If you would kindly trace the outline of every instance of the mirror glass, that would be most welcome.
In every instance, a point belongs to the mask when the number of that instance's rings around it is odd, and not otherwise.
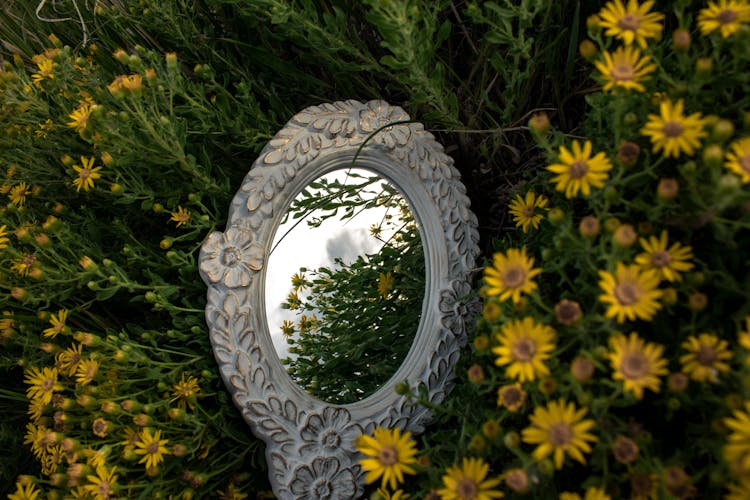
[[[266,316],[276,352],[294,382],[310,394],[329,403],[344,404],[361,400],[373,393],[391,377],[402,363],[413,342],[420,320],[425,289],[425,258],[417,224],[406,201],[392,184],[370,171],[363,169],[342,169],[330,172],[314,180],[295,197],[275,233],[267,266],[265,288]]]

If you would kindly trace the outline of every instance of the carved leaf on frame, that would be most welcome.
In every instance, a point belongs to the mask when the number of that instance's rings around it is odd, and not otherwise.
[[[315,106],[310,106],[294,116],[292,120],[304,124],[309,124],[313,129],[326,131],[330,137],[335,137],[339,135],[350,136],[354,134],[357,130],[357,116],[354,108],[361,108],[362,104],[356,101],[350,100],[343,102],[326,103]]]

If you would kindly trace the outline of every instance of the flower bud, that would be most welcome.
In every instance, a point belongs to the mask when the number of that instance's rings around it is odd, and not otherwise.
[[[479,384],[483,382],[485,378],[483,368],[477,364],[473,364],[467,371],[467,376],[472,383]]]
[[[563,299],[555,305],[554,310],[556,320],[560,323],[566,326],[570,326],[580,320],[582,316],[582,312],[579,303],[567,299]]]
[[[702,153],[702,158],[706,165],[712,168],[717,168],[721,166],[724,157],[724,153],[723,149],[720,145],[716,144],[710,144],[705,146]]]
[[[474,338],[473,343],[474,348],[480,353],[485,352],[489,349],[489,338],[483,335],[479,335]]]
[[[609,217],[611,218],[608,218],[604,221],[603,226],[606,232],[610,233],[614,233],[621,224],[621,223],[618,219],[614,217]]]
[[[172,52],[170,52],[165,54],[165,59],[168,70],[175,71],[177,70],[177,58],[176,53]]]
[[[724,119],[719,119],[713,126],[711,132],[710,139],[717,142],[723,142],[731,138],[734,133],[734,124],[730,120]]]
[[[592,41],[588,39],[584,39],[579,45],[579,52],[583,58],[589,61],[593,60],[597,54],[598,51],[596,45]]]
[[[573,378],[580,382],[585,382],[591,379],[595,370],[595,366],[591,360],[583,356],[576,357],[571,365],[571,374]]]
[[[708,298],[706,294],[699,292],[695,292],[690,295],[688,301],[688,305],[690,309],[697,312],[703,310],[707,306],[708,302]]]
[[[670,287],[663,289],[661,299],[664,304],[668,306],[674,305],[677,301],[677,293],[676,289]]]
[[[555,207],[555,208],[550,209],[547,215],[549,221],[554,225],[560,225],[565,219],[565,213],[559,208]]]
[[[592,35],[598,34],[601,30],[601,20],[598,15],[594,14],[588,16],[586,20],[586,24],[587,28]]]
[[[708,57],[702,57],[697,59],[695,69],[698,76],[704,78],[711,76],[713,69],[713,62],[712,58]]]
[[[618,148],[616,157],[624,166],[628,167],[634,165],[637,161],[641,151],[640,146],[636,143],[629,141],[622,141]]]
[[[520,437],[518,433],[514,431],[512,431],[505,434],[503,441],[504,445],[509,448],[514,448],[520,445]]]
[[[534,113],[528,123],[529,128],[533,131],[540,136],[544,136],[548,131],[550,127],[550,123],[548,115],[544,112],[537,112],[539,113]]]
[[[659,182],[657,188],[657,194],[658,198],[664,201],[670,201],[675,199],[679,193],[679,183],[676,179],[672,178],[662,178]]]
[[[672,36],[672,43],[674,50],[679,51],[686,51],[689,49],[691,42],[691,36],[689,30],[682,28],[680,28],[673,31]]]
[[[638,236],[635,230],[631,224],[622,224],[615,230],[614,237],[614,242],[619,246],[623,248],[630,248],[636,241]]]

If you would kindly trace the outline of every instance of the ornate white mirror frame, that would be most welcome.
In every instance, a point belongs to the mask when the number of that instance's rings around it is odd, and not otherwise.
[[[476,219],[469,209],[469,202],[451,158],[420,123],[412,123],[402,109],[377,100],[364,103],[352,100],[310,107],[295,115],[261,152],[232,201],[225,232],[212,232],[202,245],[199,268],[208,288],[206,317],[213,349],[222,376],[236,404],[256,435],[265,441],[270,483],[279,499],[348,499],[362,496],[364,479],[354,441],[362,433],[369,433],[377,426],[396,427],[413,432],[422,432],[430,411],[396,392],[395,387],[404,381],[434,404],[442,402],[451,383],[453,368],[466,337],[466,296],[470,293],[469,276],[478,253]],[[349,404],[336,406],[313,397],[292,382],[275,351],[266,320],[265,295],[265,266],[276,230],[292,200],[314,179],[333,170],[355,166],[374,172],[395,185],[409,204],[419,227],[426,261],[426,287],[420,324],[408,354],[396,373],[368,398]]]

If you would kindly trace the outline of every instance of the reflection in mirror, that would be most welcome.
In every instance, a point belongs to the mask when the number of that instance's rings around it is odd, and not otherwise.
[[[345,404],[361,400],[374,392],[392,376],[401,364],[411,346],[419,324],[425,287],[425,261],[417,224],[406,201],[392,185],[372,172],[361,169],[345,169],[331,172],[313,181],[294,199],[275,234],[266,275],[266,314],[275,347],[292,380],[310,394],[330,403]]]

